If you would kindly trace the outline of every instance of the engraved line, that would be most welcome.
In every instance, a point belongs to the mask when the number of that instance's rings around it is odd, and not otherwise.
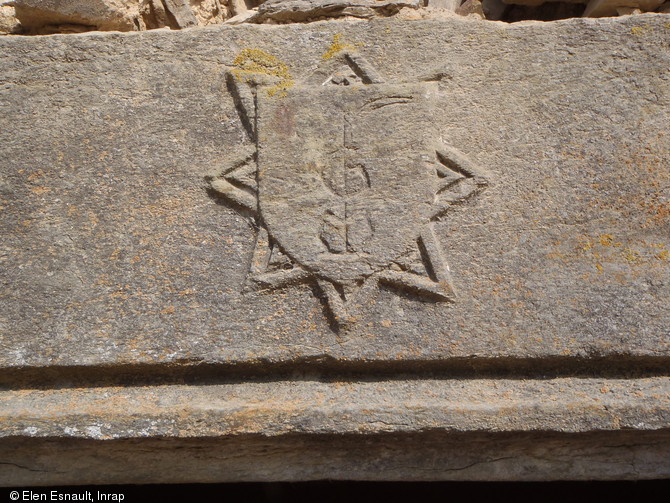
[[[341,295],[337,290],[334,284],[329,281],[321,279],[317,279],[317,283],[322,292],[327,298],[328,307],[338,328],[340,328],[346,325],[348,316],[344,300]]]
[[[348,180],[346,162],[347,164],[346,153],[342,157],[341,173],[343,177],[344,192],[344,196],[343,200],[344,204],[344,220],[345,242],[345,249],[348,253],[354,251],[349,238],[349,226],[348,222],[349,218],[348,211],[348,201],[349,197],[348,186]],[[347,139],[350,132],[349,123],[347,119],[346,112],[343,112],[343,146],[347,149]]]
[[[429,296],[437,297],[441,301],[454,302],[455,296],[448,284],[441,282],[436,282],[426,277],[411,273],[398,271],[384,271],[379,274],[379,280],[384,283],[389,284],[395,287],[404,288]]]
[[[211,181],[211,185],[214,190],[233,202],[249,210],[256,211],[257,207],[257,197],[253,194],[247,192],[241,188],[234,185],[227,180],[219,178]]]
[[[384,80],[367,60],[360,55],[349,53],[344,54],[345,59],[350,65],[354,71],[362,80],[366,84],[379,84],[384,83]]]
[[[256,244],[253,252],[252,261],[250,267],[250,274],[261,274],[267,270],[271,254],[268,232],[262,225],[257,229]]]
[[[454,148],[446,145],[444,145],[436,151],[439,160],[449,168],[459,173],[476,179],[478,185],[486,185],[488,182],[488,173],[480,167],[476,165],[463,154]]]
[[[421,243],[425,249],[432,269],[438,281],[444,284],[450,291],[452,296],[454,292],[451,289],[451,277],[447,263],[443,256],[440,246],[434,231],[434,227],[431,223],[424,227],[420,237]]]
[[[378,109],[386,106],[402,104],[408,104],[413,102],[414,98],[413,96],[383,96],[370,101],[364,104],[361,108],[361,110],[367,107],[374,109]]]
[[[233,101],[239,117],[248,136],[252,140],[256,138],[255,102],[253,94],[249,86],[240,83],[237,79],[231,72],[226,72],[226,85],[233,98]]]
[[[295,284],[309,279],[311,275],[309,272],[297,267],[292,268],[294,269],[258,274],[253,274],[250,279],[261,286],[268,287],[274,289]]]

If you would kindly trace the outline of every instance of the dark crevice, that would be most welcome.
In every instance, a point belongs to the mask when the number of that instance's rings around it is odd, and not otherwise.
[[[529,0],[462,0],[456,9],[456,13],[464,16],[475,15],[488,20],[512,23],[531,20],[548,22],[574,18],[591,17],[613,17],[649,13],[670,13],[670,2],[639,2],[643,4],[636,7],[630,7],[614,4],[598,3],[591,0],[555,1]],[[635,5],[634,1],[626,5]]]
[[[544,22],[580,17],[582,17],[587,4],[563,2],[548,2],[538,6],[509,5],[500,20],[509,23],[530,20],[546,21]]]
[[[670,358],[617,355],[579,358],[558,356],[539,358],[505,357],[462,357],[437,360],[362,360],[340,359],[325,355],[279,361],[259,360],[242,362],[216,363],[187,360],[165,364],[137,363],[90,366],[81,365],[38,367],[4,368],[0,376],[0,389],[53,389],[77,387],[130,386],[168,384],[193,385],[253,382],[269,382],[298,378],[324,381],[365,381],[423,379],[550,379],[571,377],[579,378],[629,379],[670,375]]]

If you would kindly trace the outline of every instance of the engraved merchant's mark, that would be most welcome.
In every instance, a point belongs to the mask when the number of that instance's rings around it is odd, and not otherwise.
[[[367,207],[367,198],[372,194],[370,178],[365,165],[359,163],[356,154],[357,149],[351,140],[351,126],[346,115],[343,115],[343,157],[341,165],[321,172],[321,178],[334,195],[333,200],[325,210],[323,218],[324,222],[320,238],[331,253],[356,253],[362,250],[365,243],[374,234],[374,229]]]
[[[299,86],[288,80],[287,72],[257,72],[235,69],[228,73],[228,84],[249,137],[249,146],[237,156],[237,161],[207,177],[214,192],[254,218],[258,231],[248,282],[250,287],[272,289],[299,282],[315,282],[322,292],[337,329],[355,322],[381,283],[444,302],[456,300],[449,270],[434,232],[434,223],[452,207],[479,193],[488,185],[488,174],[456,150],[434,139],[439,138],[431,110],[437,96],[437,82],[386,83],[365,59],[355,53],[341,53],[317,69]],[[263,61],[254,61],[252,51],[250,68],[282,67],[280,62],[263,53]]]

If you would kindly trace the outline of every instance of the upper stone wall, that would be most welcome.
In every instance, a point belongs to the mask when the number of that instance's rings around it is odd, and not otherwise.
[[[534,0],[273,0],[1,0],[0,5],[0,34],[36,34],[75,33],[94,30],[109,31],[139,31],[162,28],[178,29],[224,23],[257,23],[280,24],[344,18],[354,20],[393,16],[409,19],[441,18],[454,14],[511,22],[526,20],[549,21],[573,17],[598,17],[637,14],[644,12],[670,13],[670,1],[658,0],[570,0],[558,1]]]

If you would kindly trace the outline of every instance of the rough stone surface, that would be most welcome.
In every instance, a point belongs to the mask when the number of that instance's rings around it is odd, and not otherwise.
[[[163,0],[165,6],[170,13],[174,18],[176,23],[179,28],[186,28],[196,26],[198,23],[197,19],[192,11],[188,0]]]
[[[8,34],[15,33],[19,31],[21,27],[19,22],[15,14],[15,10],[13,6],[6,5],[0,4],[0,34]]]
[[[88,26],[94,29],[109,31],[113,30],[128,31],[139,29],[138,23],[139,15],[139,2],[131,0],[15,0],[16,14],[24,28],[35,30],[46,27],[67,24]]]
[[[260,23],[271,21],[282,22],[293,22],[312,21],[324,17],[339,17],[346,16],[360,18],[368,18],[376,16],[386,16],[394,14],[404,7],[417,8],[421,6],[420,0],[391,0],[387,1],[371,0],[269,0],[259,5],[257,14],[248,20],[249,22]]]
[[[481,18],[485,18],[482,2],[479,0],[466,0],[456,9],[456,13],[463,16],[473,15],[478,16]]]
[[[28,34],[37,34],[60,33],[73,30],[75,26],[89,30],[116,31],[137,31],[167,27],[175,29],[187,28],[199,25],[219,24],[232,15],[231,11],[219,0],[64,0],[11,0],[16,5],[17,15],[20,19],[22,32]]]
[[[191,1],[190,4],[191,10],[195,17],[199,26],[205,26],[213,24],[219,24],[232,15],[227,3],[221,0],[200,0],[196,1]]]
[[[458,6],[460,5],[461,1],[459,0],[429,0],[427,3],[428,6],[433,8],[446,10],[451,12],[455,11]]]
[[[666,125],[670,122],[670,15],[650,15],[509,25],[453,16],[440,21],[383,19],[270,26],[246,24],[190,30],[0,38],[0,233],[0,385],[0,480],[3,484],[244,480],[302,480],[318,478],[512,480],[669,477],[670,263],[670,144]]]

